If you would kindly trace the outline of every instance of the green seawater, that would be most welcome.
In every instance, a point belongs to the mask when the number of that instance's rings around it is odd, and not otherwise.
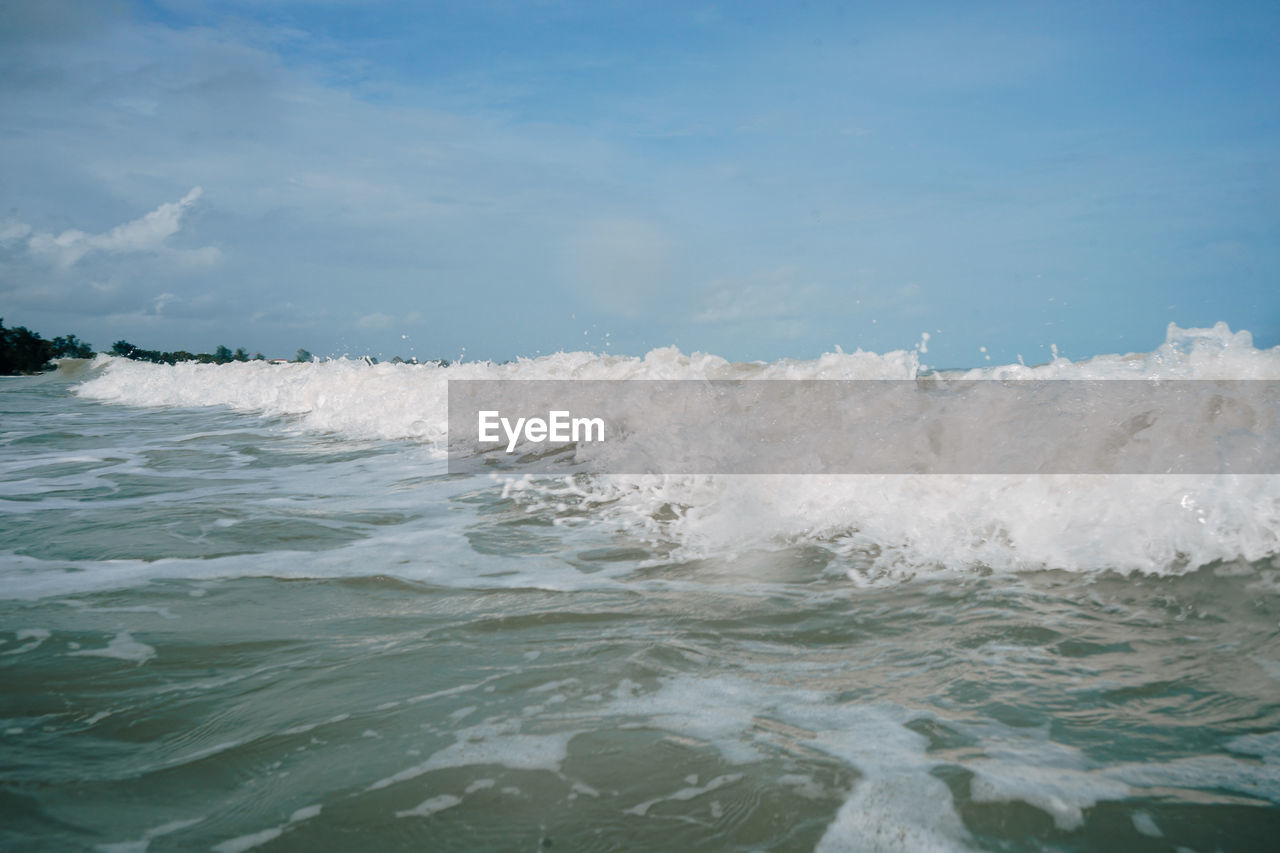
[[[424,446],[299,433],[290,422],[212,408],[129,408],[77,398],[64,378],[0,380],[0,849],[11,850],[399,851],[1272,850],[1280,837],[1280,601],[1273,562],[1215,564],[1167,577],[1055,570],[1002,574],[974,569],[866,589],[850,582],[842,557],[818,540],[687,560],[645,537],[593,524],[591,507],[515,501],[488,479],[450,476]]]

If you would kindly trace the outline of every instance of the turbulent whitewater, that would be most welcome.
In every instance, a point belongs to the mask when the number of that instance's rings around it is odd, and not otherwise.
[[[591,515],[591,524],[605,525],[656,546],[671,546],[680,558],[721,555],[748,548],[811,543],[836,550],[848,563],[852,580],[863,582],[927,572],[982,569],[1138,570],[1150,573],[1178,573],[1219,561],[1255,561],[1280,553],[1280,478],[1249,476],[901,476],[611,477],[557,481],[504,478],[504,492],[534,509],[545,502],[575,507]],[[743,365],[701,353],[687,356],[670,347],[635,358],[569,352],[507,364],[477,363],[445,367],[336,361],[311,364],[155,365],[101,357],[76,393],[93,399],[144,406],[217,406],[283,418],[290,429],[355,438],[412,440],[442,457],[447,431],[447,381],[460,379],[914,379],[922,372],[917,351],[832,353],[815,360]],[[1232,333],[1221,323],[1213,329],[1169,329],[1165,345],[1145,356],[1104,356],[1076,364],[1061,358],[1042,366],[1007,365],[951,373],[962,378],[1073,379],[1280,379],[1280,352],[1254,349],[1248,332]],[[1022,428],[1015,410],[988,424],[993,441]]]
[[[634,476],[449,475],[444,459],[449,379],[913,379],[926,374],[919,351],[830,353],[817,359],[743,364],[667,348],[636,358],[572,352],[502,364],[409,365],[351,362],[161,366],[113,358],[64,363],[53,375],[0,380],[0,664],[6,684],[0,700],[0,847],[36,850],[294,849],[585,850],[1262,849],[1280,832],[1280,475]],[[1170,330],[1154,352],[946,372],[967,379],[1280,379],[1280,354],[1223,325]],[[992,440],[1019,430],[1016,414],[991,413]]]

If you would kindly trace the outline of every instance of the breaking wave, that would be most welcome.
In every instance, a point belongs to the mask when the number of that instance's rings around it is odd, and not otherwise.
[[[634,542],[643,542],[670,558],[728,557],[755,550],[815,545],[840,556],[852,582],[874,584],[958,571],[1093,570],[1175,574],[1218,563],[1274,561],[1280,552],[1280,475],[683,475],[534,477],[494,476],[494,490],[558,524],[603,526]],[[280,365],[261,363],[157,365],[101,356],[83,371],[77,394],[106,402],[148,407],[219,406],[285,420],[286,428],[377,441],[408,440],[432,446],[442,461],[447,431],[447,382],[453,379],[911,379],[923,374],[918,351],[831,353],[812,359],[737,364],[713,355],[662,348],[637,358],[574,351],[505,363],[478,362],[449,365],[370,364],[349,360]],[[1060,357],[1039,367],[1013,364],[947,372],[944,376],[968,379],[1280,379],[1280,348],[1257,350],[1249,333],[1218,324],[1205,330],[1169,326],[1165,342],[1151,353],[1100,356],[1076,363]],[[1018,424],[992,422],[993,438]]]

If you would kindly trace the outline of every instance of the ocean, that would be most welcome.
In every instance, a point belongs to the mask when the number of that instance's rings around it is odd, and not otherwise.
[[[284,850],[576,851],[1269,850],[1280,840],[1280,476],[1244,473],[1181,475],[615,475],[449,472],[444,452],[449,379],[914,379],[922,374],[919,351],[830,353],[819,358],[750,365],[662,348],[640,358],[567,352],[505,364],[246,363],[164,366],[111,358],[64,362],[49,375],[0,379],[0,849],[45,851]],[[971,379],[1280,379],[1280,354],[1220,325],[1211,329],[1177,329],[1154,352],[950,372]],[[992,415],[993,442],[1019,428]]]

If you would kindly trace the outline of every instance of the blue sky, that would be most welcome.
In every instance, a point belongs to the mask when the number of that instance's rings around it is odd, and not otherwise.
[[[670,344],[741,360],[810,357],[832,349],[904,350],[930,333],[927,363],[948,367],[996,361],[1046,361],[1051,343],[1069,357],[1154,349],[1169,323],[1251,329],[1259,346],[1280,345],[1280,5],[1273,3],[976,3],[348,2],[18,1],[0,6],[0,317],[50,335],[75,332],[103,349],[121,337],[148,348],[210,350],[220,343],[265,352],[502,359],[568,349],[637,353]]]

